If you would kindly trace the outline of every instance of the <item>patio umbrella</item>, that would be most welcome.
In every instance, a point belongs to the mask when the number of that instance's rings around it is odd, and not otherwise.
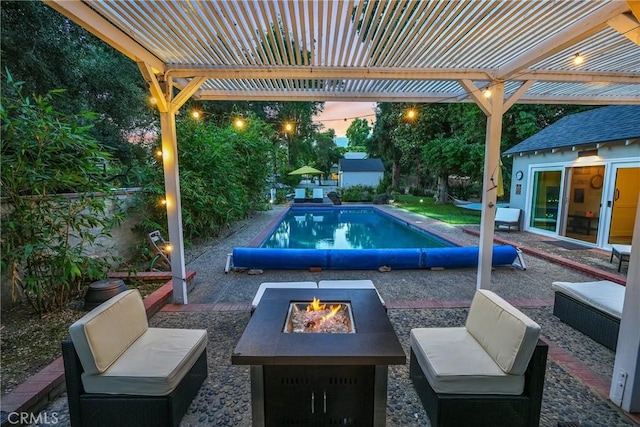
[[[323,172],[319,170],[309,166],[304,166],[302,167],[297,169],[289,173],[289,175],[314,175],[323,174]]]

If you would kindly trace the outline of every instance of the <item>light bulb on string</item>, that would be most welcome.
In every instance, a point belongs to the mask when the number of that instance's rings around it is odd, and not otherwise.
[[[580,53],[576,53],[574,57],[573,61],[575,65],[579,65],[583,63],[584,62],[584,58]]]

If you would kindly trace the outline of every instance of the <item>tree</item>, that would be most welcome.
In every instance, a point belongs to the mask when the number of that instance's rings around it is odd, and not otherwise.
[[[316,134],[314,147],[316,156],[316,162],[315,164],[317,168],[328,173],[330,170],[333,164],[338,162],[340,157],[337,145],[335,143],[335,132],[332,128],[327,131]]]
[[[346,132],[346,135],[348,139],[348,145],[349,149],[359,151],[366,151],[367,142],[370,137],[371,127],[366,119],[355,118],[349,126]]]
[[[122,220],[122,215],[107,213],[108,197],[96,197],[96,193],[108,196],[111,191],[102,166],[110,157],[90,135],[91,123],[97,115],[86,112],[79,112],[69,115],[55,109],[51,100],[62,91],[53,91],[43,96],[27,97],[22,94],[21,84],[14,82],[11,75],[7,74],[0,107],[0,116],[2,120],[1,149],[1,194],[10,207],[2,213],[2,270],[11,280],[14,297],[21,291],[38,313],[64,308],[71,295],[78,292],[85,281],[102,278],[109,266],[107,259],[97,259],[89,255],[87,247],[96,245],[100,238],[108,237],[110,230]],[[65,197],[64,192],[79,192],[75,198]]]
[[[117,167],[114,173],[119,179],[117,183],[127,185],[134,184],[135,175],[131,170],[144,153],[128,142],[128,135],[137,130],[153,128],[155,121],[154,113],[146,104],[147,93],[144,81],[135,63],[40,1],[3,1],[1,10],[2,38],[2,65],[9,69],[17,80],[25,81],[25,93],[44,94],[53,89],[66,88],[65,92],[50,100],[59,112],[70,113],[81,110],[94,111],[98,114],[90,133],[103,149],[114,155],[124,167]]]
[[[367,143],[367,152],[370,157],[378,157],[382,158],[387,170],[391,169],[391,187],[396,190],[399,188],[400,172],[400,162],[402,153],[398,147],[393,143],[392,132],[399,123],[400,118],[399,114],[400,108],[400,104],[390,103],[378,103],[376,107],[376,120],[372,136]]]

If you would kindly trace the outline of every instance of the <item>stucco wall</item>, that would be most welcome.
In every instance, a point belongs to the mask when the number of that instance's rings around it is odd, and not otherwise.
[[[134,205],[135,195],[141,189],[137,188],[126,188],[117,191],[117,204],[111,203],[108,211],[110,215],[121,209],[126,211],[125,219],[119,226],[112,230],[110,239],[106,238],[98,239],[100,244],[104,247],[96,246],[91,247],[88,251],[89,254],[99,257],[106,257],[110,249],[111,253],[124,259],[128,259],[135,255],[135,245],[139,236],[134,233],[133,229],[139,223],[139,219],[132,213],[130,208]],[[12,302],[11,293],[11,284],[9,278],[2,276],[0,286],[0,293],[1,303],[3,307]],[[10,208],[3,200],[1,206],[2,211]],[[64,196],[74,199],[78,195],[69,194]]]

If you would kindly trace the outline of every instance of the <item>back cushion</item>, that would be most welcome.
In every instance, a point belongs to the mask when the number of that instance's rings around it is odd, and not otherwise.
[[[467,331],[476,339],[506,374],[520,375],[524,373],[537,344],[540,333],[539,325],[494,293],[487,290],[477,290],[470,308],[466,324]]]
[[[142,298],[138,290],[128,290],[117,295],[99,306],[71,325],[69,332],[85,372],[92,374],[97,374],[103,372],[124,353],[124,351],[148,329],[147,317]]]

